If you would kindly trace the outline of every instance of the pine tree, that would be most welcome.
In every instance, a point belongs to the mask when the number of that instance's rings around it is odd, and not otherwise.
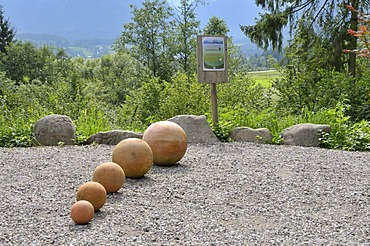
[[[1,53],[5,53],[6,47],[7,46],[12,42],[14,42],[15,33],[14,28],[11,27],[9,20],[9,18],[5,18],[4,13],[3,7],[4,6],[0,5],[0,51]]]
[[[328,0],[324,1],[316,0],[299,0],[295,1],[285,0],[256,0],[256,4],[266,10],[266,13],[261,14],[255,25],[251,26],[241,26],[242,31],[255,43],[260,47],[266,49],[270,46],[281,51],[283,42],[283,32],[284,28],[289,27],[291,33],[295,35],[303,31],[313,30],[316,36],[331,42],[334,49],[330,56],[334,57],[332,67],[337,71],[342,70],[344,66],[344,62],[336,62],[342,60],[342,49],[355,49],[357,46],[357,39],[346,34],[348,28],[356,30],[358,23],[357,15],[350,12],[344,9],[346,4],[350,4],[357,9],[364,9],[369,8],[370,0]],[[355,75],[356,56],[352,54],[346,62],[349,74]],[[313,48],[308,46],[306,52]],[[307,36],[306,39],[312,39]]]

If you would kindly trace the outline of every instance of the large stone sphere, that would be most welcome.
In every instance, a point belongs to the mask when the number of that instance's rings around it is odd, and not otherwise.
[[[76,195],[76,199],[77,201],[84,200],[88,201],[93,205],[94,209],[94,211],[98,211],[105,204],[107,195],[106,191],[104,187],[104,186],[97,182],[90,181],[83,184],[79,187]]]
[[[94,209],[93,205],[89,202],[85,200],[80,200],[73,204],[71,208],[70,215],[73,221],[77,224],[86,224],[90,222],[93,219],[94,215]]]
[[[187,148],[187,137],[185,131],[177,124],[173,122],[169,121],[162,121],[151,124],[146,130],[143,135],[143,140],[148,143],[151,148],[153,152],[153,160],[154,164],[166,166],[167,165],[173,165],[177,163],[185,155]]]
[[[113,193],[118,191],[123,185],[125,181],[125,174],[122,168],[117,164],[113,162],[105,162],[96,167],[93,173],[92,181],[98,182],[99,183],[103,185],[106,190],[107,193]]]
[[[149,145],[144,141],[140,139],[134,138],[129,138],[124,140],[123,140],[116,145],[113,150],[112,157],[112,162],[117,163],[123,169],[125,174],[127,178],[140,178],[144,176],[148,172],[152,166],[153,162],[153,154],[151,149]]]

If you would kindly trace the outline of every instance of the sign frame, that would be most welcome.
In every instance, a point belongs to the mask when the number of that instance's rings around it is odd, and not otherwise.
[[[198,82],[201,83],[224,83],[228,82],[227,45],[227,36],[217,36],[201,35],[197,35],[197,56],[198,68],[197,66]]]

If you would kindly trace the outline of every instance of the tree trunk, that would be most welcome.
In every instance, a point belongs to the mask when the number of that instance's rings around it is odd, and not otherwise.
[[[356,55],[355,53],[351,53],[349,54],[348,67],[348,74],[349,74],[354,77],[356,76]],[[352,12],[351,10],[350,29],[357,31],[358,27],[358,16],[356,12]],[[357,47],[357,37],[351,36],[349,40],[349,49],[352,50],[356,49]],[[356,9],[358,9],[359,5],[359,1],[357,0],[352,0],[351,5]]]

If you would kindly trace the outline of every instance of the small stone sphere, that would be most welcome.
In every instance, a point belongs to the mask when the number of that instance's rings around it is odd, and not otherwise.
[[[73,221],[77,224],[86,224],[90,222],[93,219],[94,215],[94,209],[93,205],[89,202],[85,200],[80,200],[73,204],[71,208],[70,215]]]
[[[140,139],[136,138],[130,138],[123,140],[116,145],[113,150],[112,155],[112,162],[117,163],[124,171],[126,178],[141,178],[149,171],[153,164],[153,154],[151,149],[149,145],[144,141]]]
[[[106,191],[103,185],[97,182],[91,181],[90,181],[83,184],[79,187],[76,195],[76,199],[77,201],[84,200],[88,201],[93,205],[94,209],[94,211],[98,211],[105,204],[107,195]]]
[[[152,124],[146,129],[143,135],[143,140],[148,143],[151,148],[153,152],[153,160],[154,164],[165,166],[172,165],[176,164],[185,155],[187,148],[187,137],[185,132],[182,127],[175,123],[170,121],[161,121]]]
[[[96,167],[93,173],[92,181],[98,182],[99,183],[103,185],[106,190],[107,193],[113,193],[118,191],[123,185],[125,181],[125,174],[122,168],[117,164],[113,162],[105,162]]]

